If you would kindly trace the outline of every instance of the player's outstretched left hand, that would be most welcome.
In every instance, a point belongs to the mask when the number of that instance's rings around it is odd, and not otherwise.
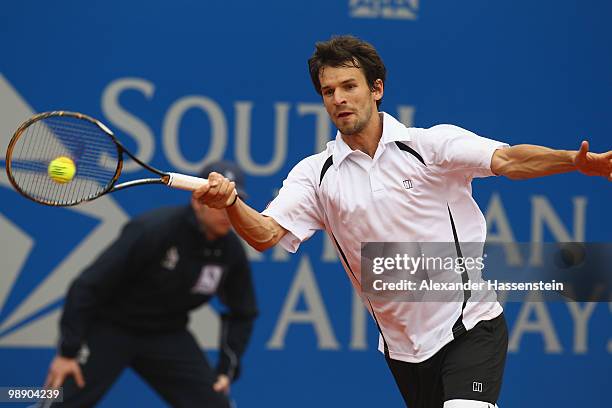
[[[587,141],[583,141],[577,154],[573,160],[577,170],[586,175],[593,176],[601,176],[606,178],[610,181],[612,181],[612,150],[605,153],[597,153],[589,152],[589,145]]]

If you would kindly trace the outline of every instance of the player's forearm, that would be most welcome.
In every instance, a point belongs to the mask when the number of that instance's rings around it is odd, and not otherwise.
[[[238,199],[235,204],[226,209],[231,222],[236,232],[250,245],[258,251],[263,251],[277,244],[280,240],[286,231],[281,227],[272,219],[261,214],[243,202],[242,200]]]
[[[574,162],[577,153],[576,151],[556,150],[541,146],[533,145],[517,145],[510,147],[497,150],[494,155],[492,160],[491,169],[496,174],[505,176],[512,179],[526,179],[546,176],[556,174],[570,172],[576,170]]]

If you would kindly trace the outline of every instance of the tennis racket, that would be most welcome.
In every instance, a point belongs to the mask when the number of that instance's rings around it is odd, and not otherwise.
[[[141,161],[127,150],[116,138],[110,129],[98,120],[80,113],[61,111],[55,111],[37,114],[21,124],[14,134],[7,149],[5,166],[9,180],[18,192],[35,202],[51,206],[71,206],[98,198],[105,194],[134,186],[148,184],[164,184],[170,187],[192,191],[207,183],[206,179],[175,173],[161,171]],[[124,154],[158,177],[127,181],[117,184],[122,168]]]

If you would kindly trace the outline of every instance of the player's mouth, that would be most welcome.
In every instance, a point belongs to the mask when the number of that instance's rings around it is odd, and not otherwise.
[[[353,112],[341,112],[336,115],[338,119],[342,119],[347,117],[353,114]]]

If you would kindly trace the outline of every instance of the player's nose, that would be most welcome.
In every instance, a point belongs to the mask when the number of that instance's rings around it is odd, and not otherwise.
[[[333,101],[335,105],[341,105],[346,103],[346,98],[344,92],[343,92],[340,90],[336,90],[333,95]]]

